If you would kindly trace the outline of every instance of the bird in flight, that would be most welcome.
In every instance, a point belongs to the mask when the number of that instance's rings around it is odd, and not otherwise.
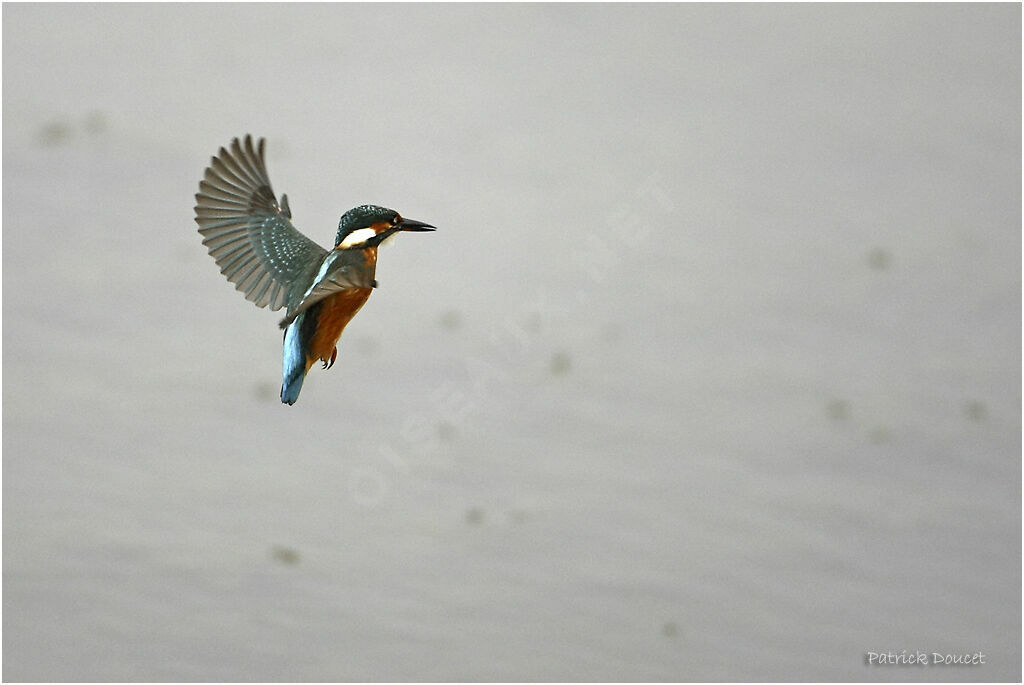
[[[294,228],[286,194],[278,201],[272,189],[264,161],[265,138],[254,144],[250,134],[242,141],[235,137],[228,150],[222,146],[205,171],[196,195],[195,218],[209,252],[227,279],[255,305],[286,312],[279,326],[284,329],[282,402],[292,405],[298,398],[305,376],[318,359],[325,369],[333,365],[337,355],[337,344],[346,325],[363,306],[377,284],[374,279],[378,245],[400,231],[433,231],[431,224],[404,218],[392,209],[364,204],[342,214],[332,250],[326,250]]]

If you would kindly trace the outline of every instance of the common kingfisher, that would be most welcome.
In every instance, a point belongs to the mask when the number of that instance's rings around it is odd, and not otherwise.
[[[243,141],[233,139],[229,150],[221,147],[200,180],[195,215],[204,244],[226,278],[254,304],[276,310],[286,307],[286,314],[279,324],[284,331],[282,402],[291,405],[297,400],[306,374],[318,359],[326,370],[335,364],[337,345],[344,328],[366,302],[377,283],[374,279],[378,245],[400,231],[435,231],[431,224],[401,217],[397,211],[374,205],[362,205],[345,212],[340,219],[333,250],[327,251],[298,231],[291,222],[292,214],[285,194],[278,202],[270,184],[264,160],[265,140],[261,137],[255,147],[249,134]]]

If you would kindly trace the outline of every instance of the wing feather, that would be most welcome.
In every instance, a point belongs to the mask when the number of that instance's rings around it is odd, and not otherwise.
[[[279,322],[280,328],[286,328],[301,313],[318,302],[341,291],[361,288],[372,289],[377,285],[374,280],[375,264],[365,264],[358,252],[332,251],[325,261],[316,281],[302,296],[301,300],[294,305],[290,304],[286,316]]]
[[[242,207],[246,206],[246,199],[234,193],[223,190],[204,180],[200,182],[200,192],[210,198],[216,201]]]
[[[261,138],[255,146],[250,135],[242,141],[235,137],[229,148],[222,147],[205,170],[196,197],[195,216],[204,244],[226,278],[251,301],[260,307],[269,306],[272,311],[288,305],[290,298],[297,305],[303,294],[303,289],[292,284],[310,282],[328,252],[294,228],[290,220],[290,210],[285,199],[279,204],[271,187],[265,164],[265,140]]]

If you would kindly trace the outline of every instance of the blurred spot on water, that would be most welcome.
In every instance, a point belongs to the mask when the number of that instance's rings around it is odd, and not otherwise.
[[[279,398],[278,389],[274,384],[268,381],[260,381],[255,383],[252,387],[253,396],[259,400],[264,401],[274,400]]]
[[[455,439],[457,432],[455,426],[447,422],[440,422],[437,427],[438,433],[438,437],[443,441],[449,442]]]
[[[849,405],[845,400],[837,399],[833,399],[826,404],[826,413],[829,419],[840,421],[848,418],[850,412]]]
[[[509,511],[508,515],[508,519],[513,523],[518,525],[522,524],[526,522],[528,518],[527,512],[520,509]]]
[[[553,353],[550,364],[550,371],[552,375],[559,376],[567,374],[571,367],[571,363],[570,356],[564,352],[558,352],[554,354]]]
[[[883,248],[879,247],[875,247],[868,252],[867,261],[870,268],[880,271],[885,270],[889,267],[891,260],[889,252]]]
[[[678,628],[677,623],[670,621],[663,623],[661,630],[662,635],[668,638],[675,638],[678,634]]]
[[[441,314],[438,321],[441,327],[447,330],[453,331],[459,329],[462,324],[462,318],[460,313],[455,309],[445,311]]]
[[[89,113],[85,118],[84,125],[86,132],[92,135],[98,135],[106,131],[107,127],[107,117],[103,112],[98,110]]]
[[[270,547],[270,557],[276,562],[289,566],[298,564],[300,560],[300,553],[293,548],[277,545]]]
[[[883,426],[876,426],[869,431],[868,436],[869,441],[873,444],[883,444],[891,441],[891,433],[889,429]]]
[[[986,404],[983,402],[974,400],[967,402],[964,408],[965,414],[969,420],[976,422],[981,422],[987,419],[988,412]]]
[[[39,142],[44,145],[57,145],[62,144],[68,141],[72,134],[70,125],[64,121],[54,121],[45,124],[39,128],[38,136]]]
[[[482,508],[478,507],[471,507],[465,511],[465,522],[470,525],[482,525],[484,518],[484,512]]]

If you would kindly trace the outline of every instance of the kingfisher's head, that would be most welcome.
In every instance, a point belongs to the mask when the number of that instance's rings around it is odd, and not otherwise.
[[[374,247],[389,237],[401,231],[434,231],[435,227],[420,221],[402,218],[395,210],[373,205],[363,205],[349,210],[341,217],[335,242],[336,249],[346,249]]]

